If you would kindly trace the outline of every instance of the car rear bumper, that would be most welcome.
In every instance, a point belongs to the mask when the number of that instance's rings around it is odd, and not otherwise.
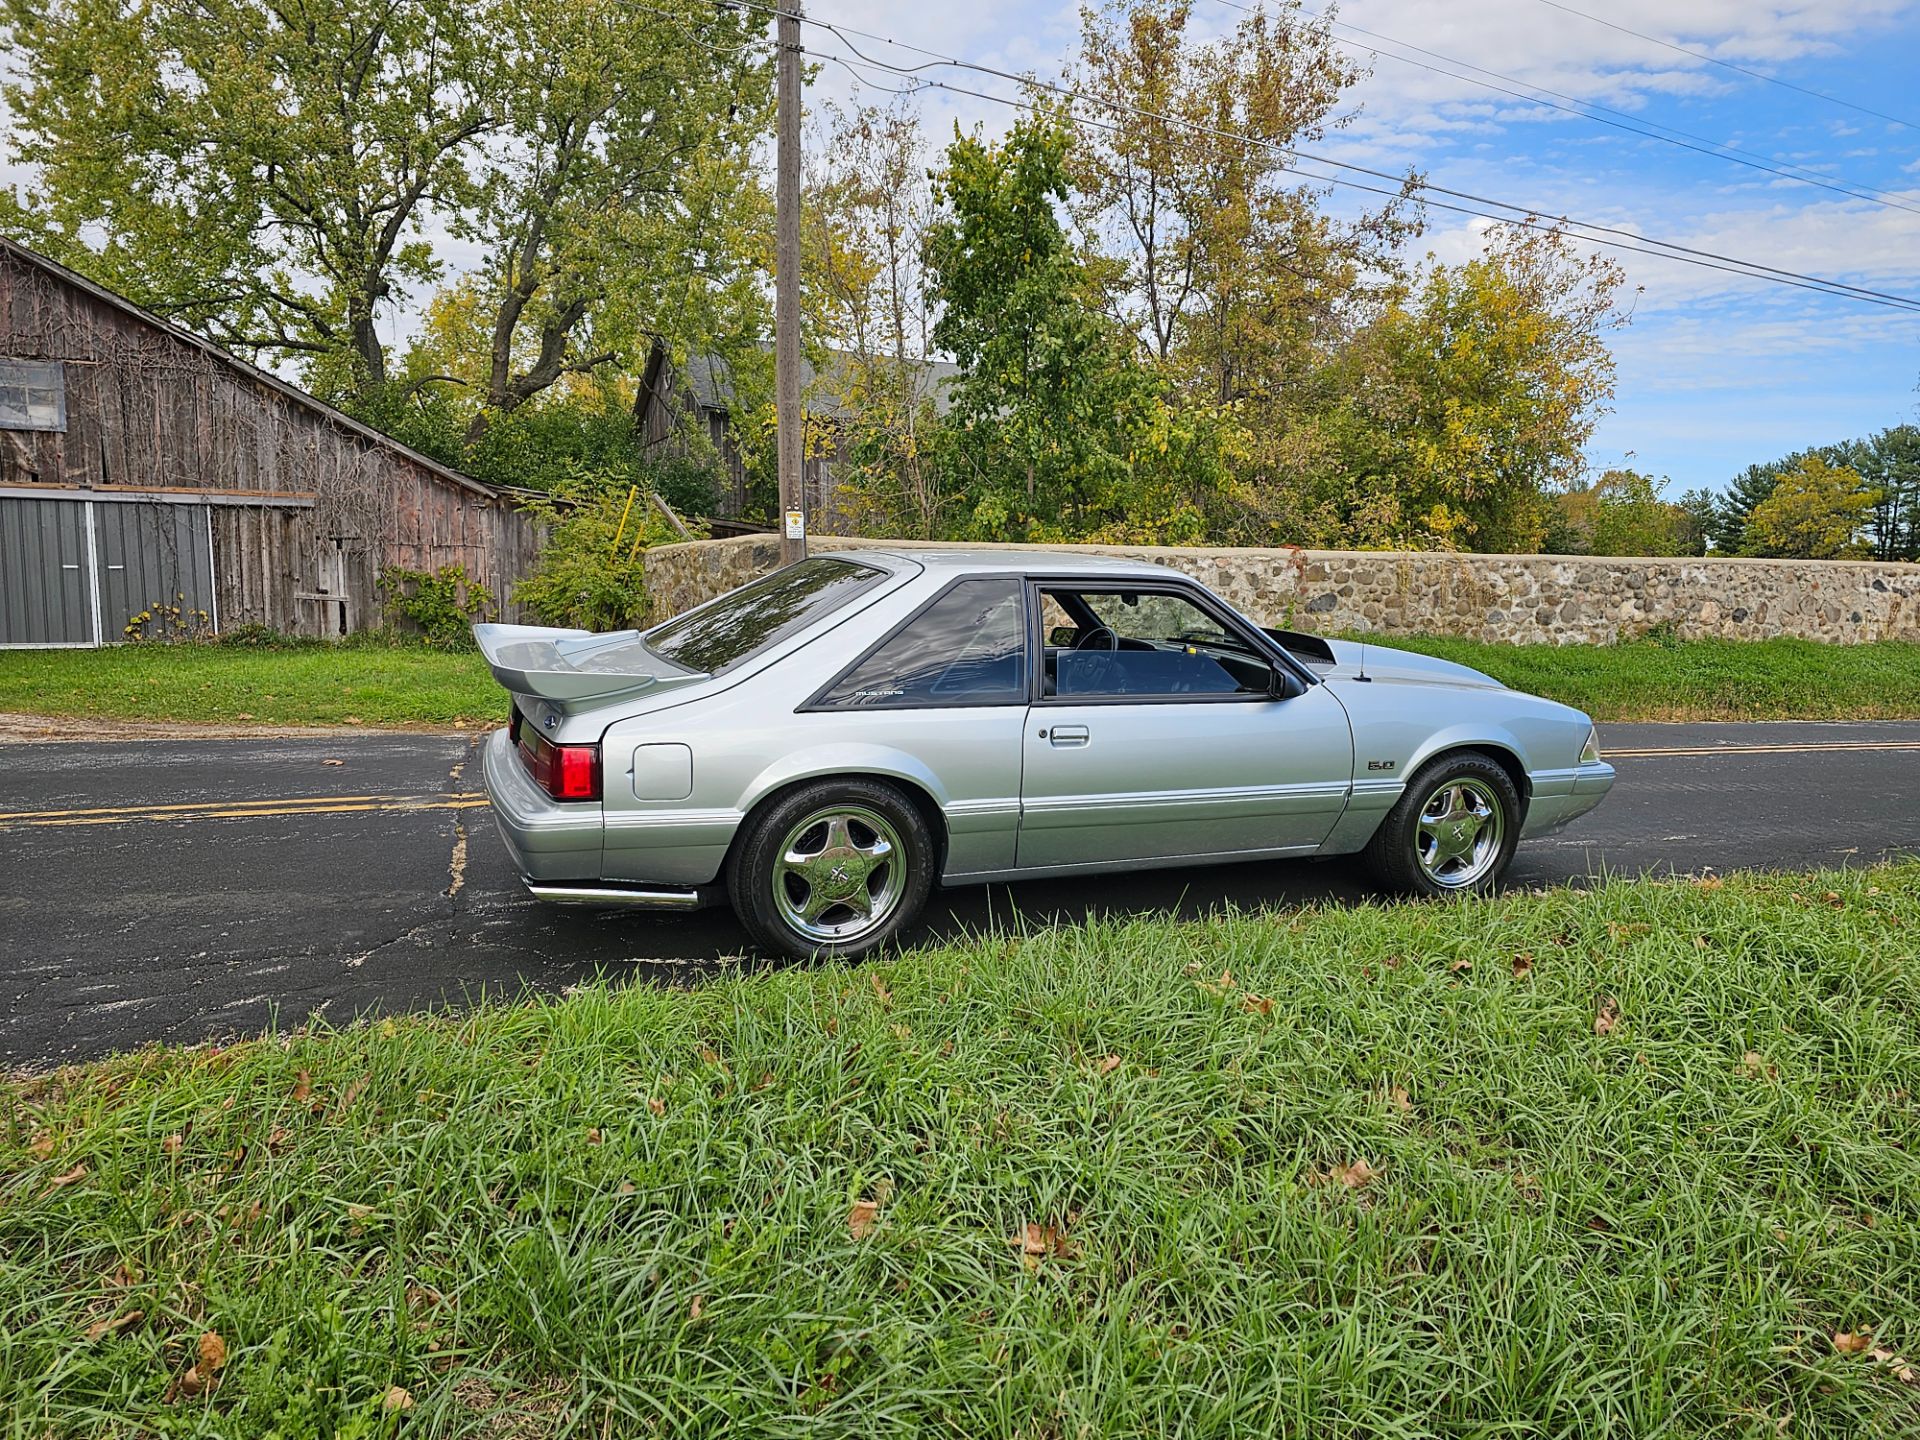
[[[538,788],[521,762],[506,729],[491,733],[482,751],[483,781],[502,840],[520,875],[531,885],[599,881],[603,846],[602,806],[597,803],[555,801]]]

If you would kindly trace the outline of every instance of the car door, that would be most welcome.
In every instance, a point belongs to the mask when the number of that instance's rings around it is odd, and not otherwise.
[[[1036,586],[1042,683],[1023,735],[1022,805],[1017,857],[1021,868],[1100,866],[1309,852],[1326,839],[1347,803],[1352,769],[1352,738],[1345,711],[1325,687],[1293,680],[1284,699],[1270,693],[1268,651],[1239,621],[1195,588],[1121,584]]]

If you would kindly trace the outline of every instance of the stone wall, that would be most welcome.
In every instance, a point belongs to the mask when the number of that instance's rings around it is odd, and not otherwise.
[[[1156,561],[1193,575],[1260,623],[1322,632],[1428,633],[1513,643],[1609,642],[1667,629],[1682,639],[1799,637],[1841,644],[1888,638],[1920,641],[1920,565],[1715,558],[1674,559],[1082,546],[1009,549],[1063,549]],[[665,619],[778,566],[778,541],[769,535],[656,547],[647,554],[647,583],[653,620]],[[922,548],[913,543],[816,537],[813,553],[871,548]]]

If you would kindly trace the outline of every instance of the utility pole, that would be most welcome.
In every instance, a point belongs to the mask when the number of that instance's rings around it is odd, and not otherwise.
[[[799,224],[801,147],[800,0],[779,0],[777,27],[777,131],[775,353],[776,377],[776,445],[781,518],[781,561],[786,565],[806,557],[805,508],[802,483],[803,449],[800,373],[800,248]]]

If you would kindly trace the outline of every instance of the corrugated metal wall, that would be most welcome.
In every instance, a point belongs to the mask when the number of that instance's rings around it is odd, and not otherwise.
[[[89,580],[85,503],[79,502],[0,498],[0,645],[90,645],[94,642],[92,587]]]
[[[214,593],[208,507],[203,505],[112,502],[94,504],[102,635],[107,642],[121,639],[135,616],[177,605],[190,629],[212,628]],[[198,621],[198,611],[208,618]]]
[[[214,615],[215,588],[210,543],[210,513],[206,505],[0,497],[0,645],[85,645],[122,640],[135,617],[177,605],[188,628],[209,628]],[[148,633],[158,633],[159,626],[149,622]]]

